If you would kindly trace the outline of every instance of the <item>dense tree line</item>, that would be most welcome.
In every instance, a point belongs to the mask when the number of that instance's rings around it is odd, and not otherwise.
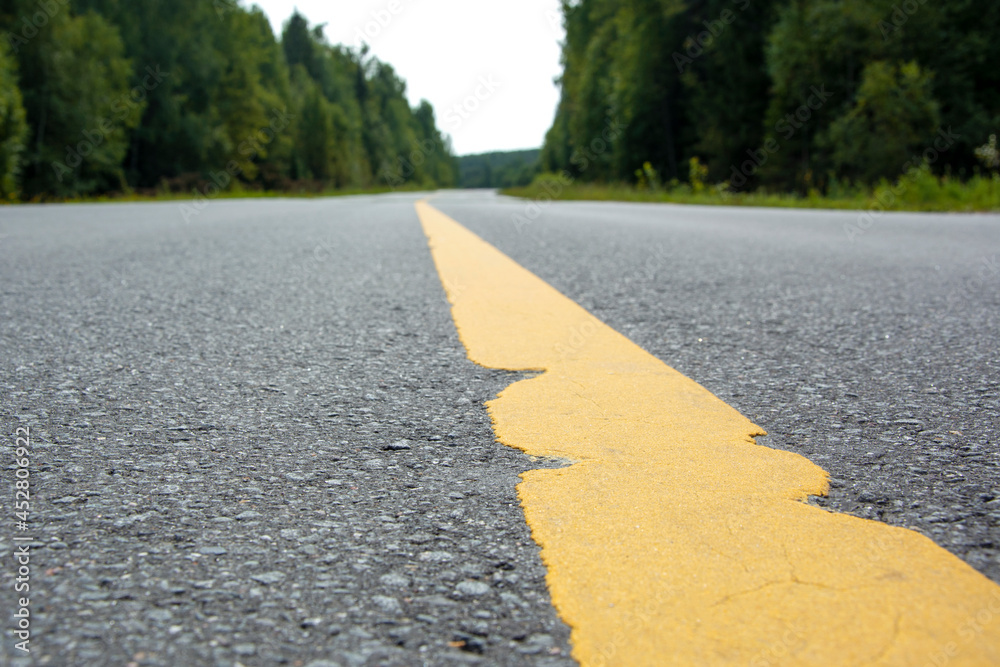
[[[529,185],[539,173],[539,148],[530,150],[510,151],[460,156],[459,161],[459,188],[505,188]]]
[[[562,99],[542,153],[543,168],[591,181],[626,181],[654,172],[665,179],[688,179],[692,167],[708,166],[708,180],[738,189],[824,190],[844,183],[869,184],[927,163],[937,172],[971,176],[979,164],[975,153],[1000,127],[1000,4],[976,0],[645,0],[563,0],[566,37],[563,50]]]
[[[0,0],[0,198],[66,197],[132,189],[170,188],[176,190],[241,187],[274,189],[454,184],[458,167],[449,145],[437,128],[433,109],[426,101],[413,110],[406,101],[404,84],[390,66],[361,51],[327,43],[322,31],[296,12],[286,23],[280,40],[275,37],[264,13],[231,0]]]

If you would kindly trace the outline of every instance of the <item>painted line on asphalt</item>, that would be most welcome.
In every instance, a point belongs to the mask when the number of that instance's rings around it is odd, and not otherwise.
[[[896,665],[905,666],[1000,665],[1000,587],[919,533],[816,508],[803,501],[828,491],[827,473],[801,456],[756,445],[754,438],[764,432],[701,386],[664,364],[425,201],[415,205],[452,309],[459,336],[473,362],[492,369],[545,371],[512,385],[487,404],[498,440],[532,455],[573,460],[571,467],[525,472],[517,489],[534,539],[540,544],[554,606],[572,630],[573,656],[583,665]]]

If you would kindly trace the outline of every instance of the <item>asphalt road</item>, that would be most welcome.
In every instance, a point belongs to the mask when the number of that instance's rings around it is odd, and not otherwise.
[[[0,422],[4,423],[1,548],[7,555],[30,536],[31,655],[19,660],[6,616],[2,656],[13,665],[329,665],[570,664],[567,630],[550,606],[541,563],[514,493],[519,473],[542,464],[496,443],[483,405],[516,376],[480,368],[466,360],[413,207],[416,194],[322,200],[216,201],[186,221],[179,203],[0,207]],[[437,194],[432,203],[668,364],[696,380],[771,433],[759,443],[800,453],[832,473],[828,508],[917,529],[1000,583],[1000,321],[1000,218],[993,216],[885,215],[852,242],[843,230],[858,214],[588,203],[530,204],[481,192]],[[18,532],[13,515],[16,434],[31,428],[29,530]],[[3,609],[15,609],[14,559],[4,557]]]

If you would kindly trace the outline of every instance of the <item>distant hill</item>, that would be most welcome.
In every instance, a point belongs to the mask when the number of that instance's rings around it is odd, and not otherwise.
[[[497,188],[512,187],[530,184],[534,177],[540,170],[540,149],[530,149],[517,151],[495,152],[459,157],[459,188]]]

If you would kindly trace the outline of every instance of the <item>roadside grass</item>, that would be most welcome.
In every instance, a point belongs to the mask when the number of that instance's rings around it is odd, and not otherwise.
[[[394,192],[421,192],[429,189],[415,186],[385,187],[309,190],[257,190],[236,188],[218,192],[209,196],[197,191],[183,192],[158,191],[154,193],[148,192],[123,192],[100,195],[62,198],[49,196],[39,197],[24,201],[8,201],[0,200],[0,205],[10,205],[36,203],[111,203],[144,202],[195,201],[209,201],[229,199],[301,198],[305,199],[382,194]]]
[[[885,211],[951,212],[1000,212],[1000,175],[985,176],[977,175],[965,181],[947,177],[938,177],[924,167],[908,171],[894,183],[884,181],[872,189],[833,183],[825,195],[813,189],[808,195],[788,193],[773,193],[762,190],[751,192],[730,192],[726,183],[717,186],[680,184],[645,188],[622,184],[578,184],[565,176],[550,174],[539,175],[531,185],[500,190],[502,194],[520,198],[589,201],[649,202],[717,206],[740,206]]]

